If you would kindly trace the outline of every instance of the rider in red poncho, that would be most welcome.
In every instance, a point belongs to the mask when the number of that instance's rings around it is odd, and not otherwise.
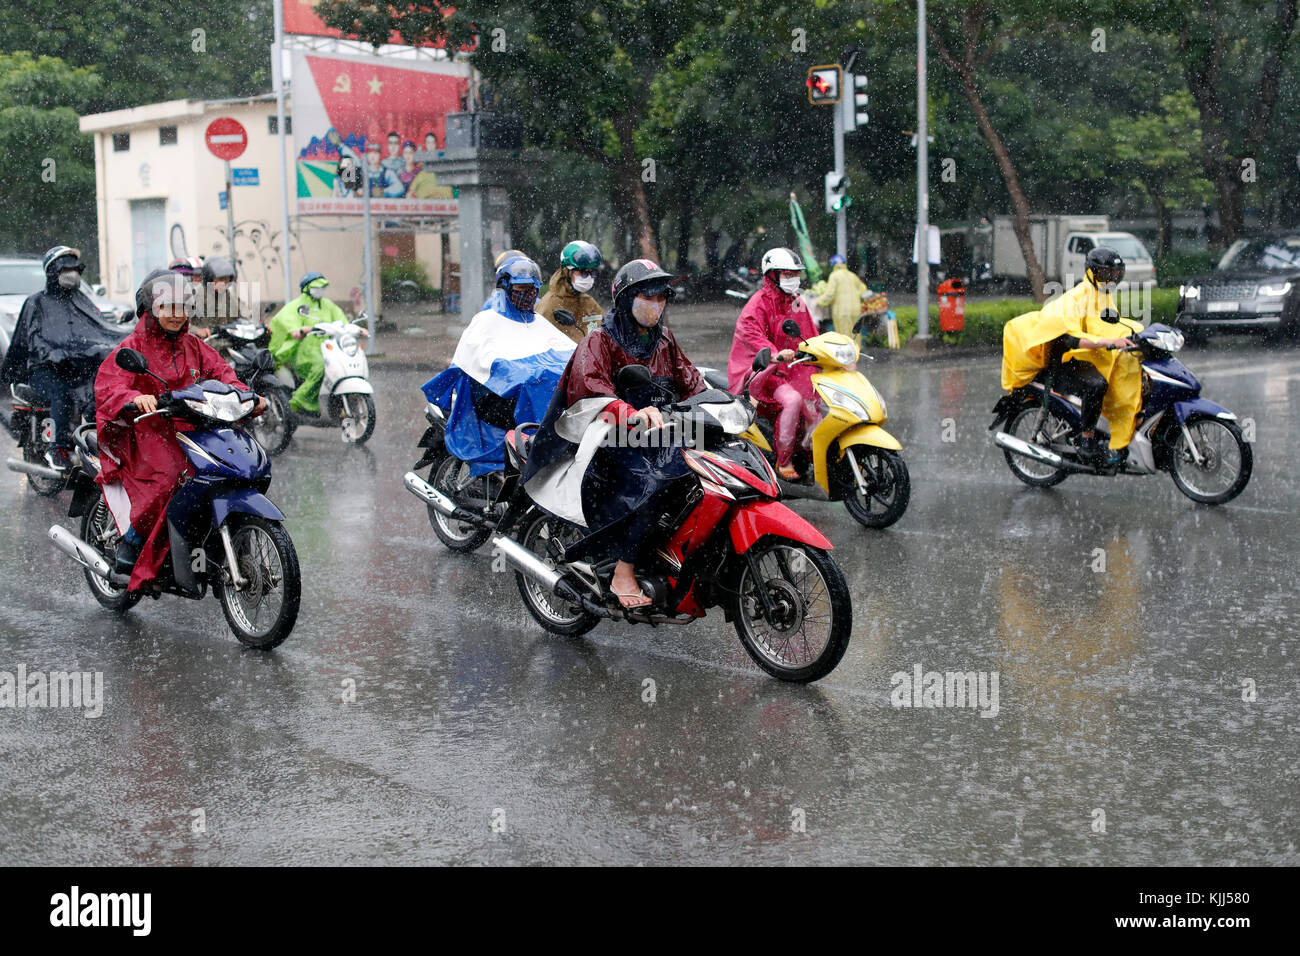
[[[96,420],[101,466],[98,480],[121,537],[116,557],[115,575],[130,575],[128,590],[136,590],[156,576],[169,550],[164,511],[189,464],[174,437],[176,429],[187,430],[187,425],[156,415],[135,423],[134,417],[156,411],[160,395],[212,378],[248,391],[219,353],[189,332],[184,277],[161,269],[147,276],[136,295],[138,328],[110,353],[99,369],[95,382]],[[148,361],[149,370],[167,382],[165,386],[150,374],[137,375],[117,366],[115,359],[119,348],[137,349]],[[259,397],[256,414],[265,409],[265,400]]]
[[[762,260],[763,285],[747,302],[738,319],[728,365],[729,389],[738,395],[751,372],[754,357],[762,348],[769,348],[776,362],[750,384],[750,394],[758,402],[777,406],[779,411],[773,425],[778,474],[785,480],[795,480],[799,475],[790,462],[802,427],[805,437],[818,420],[815,392],[811,382],[814,366],[807,364],[789,368],[782,364],[793,360],[801,339],[812,338],[818,334],[811,316],[798,294],[803,262],[790,248],[774,248],[765,253]],[[800,338],[787,335],[781,325],[788,319],[794,320],[800,329]]]

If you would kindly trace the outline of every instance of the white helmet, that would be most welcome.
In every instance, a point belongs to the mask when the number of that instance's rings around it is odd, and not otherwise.
[[[761,272],[765,274],[772,270],[797,270],[802,272],[806,269],[799,256],[789,248],[778,247],[769,250],[765,253],[761,261]]]

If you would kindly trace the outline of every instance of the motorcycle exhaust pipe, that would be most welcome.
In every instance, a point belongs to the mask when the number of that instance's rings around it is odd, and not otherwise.
[[[1003,448],[1035,459],[1044,463],[1063,468],[1069,464],[1062,457],[1051,451],[1040,446],[1034,445],[999,430],[994,437],[995,444]]]
[[[497,549],[514,568],[543,584],[554,594],[563,581],[561,575],[515,541],[503,535],[493,535],[490,540],[493,547]]]
[[[6,458],[6,466],[10,471],[32,475],[38,477],[50,479],[60,479],[65,477],[64,473],[43,465],[12,458]]]
[[[452,500],[427,483],[414,472],[407,472],[404,476],[404,485],[411,493],[449,518],[482,526],[488,524],[483,518],[458,507]]]
[[[49,536],[54,546],[102,578],[109,579],[111,570],[106,560],[88,544],[74,535],[61,525],[53,525],[49,531]]]

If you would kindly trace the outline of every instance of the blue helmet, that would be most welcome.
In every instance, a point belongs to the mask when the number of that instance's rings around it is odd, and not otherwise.
[[[829,261],[832,267],[839,264],[845,264],[847,259],[842,255],[836,254],[831,257]]]
[[[542,284],[540,270],[536,263],[528,257],[520,255],[505,260],[498,269],[495,275],[495,287],[506,289],[510,286],[517,285],[531,284],[539,291]]]
[[[299,286],[301,292],[306,292],[309,286],[323,280],[324,284],[328,286],[328,281],[322,273],[316,271],[312,271],[305,274],[300,281]]]

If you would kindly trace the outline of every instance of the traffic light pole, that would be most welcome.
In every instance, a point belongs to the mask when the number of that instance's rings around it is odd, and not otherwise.
[[[832,110],[833,118],[834,166],[835,173],[841,177],[845,175],[845,154],[844,141],[845,133],[843,111],[837,102]],[[836,213],[836,242],[838,255],[846,256],[847,236],[847,224],[846,209],[843,205]],[[849,92],[850,101],[853,95]]]

